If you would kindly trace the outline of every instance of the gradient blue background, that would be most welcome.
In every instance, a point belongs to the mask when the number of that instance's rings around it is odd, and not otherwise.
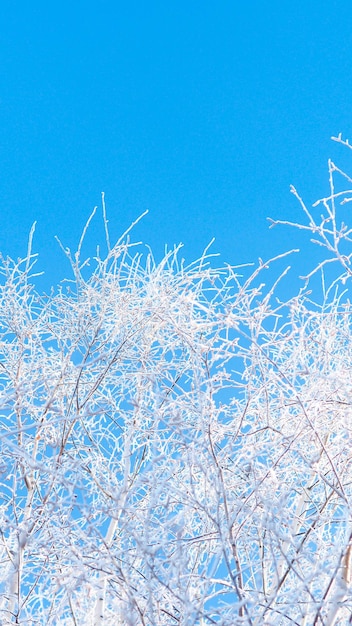
[[[292,1],[155,1],[83,0],[51,2],[0,1],[0,193],[1,213],[0,250],[15,257],[24,253],[31,222],[38,220],[34,249],[41,254],[40,268],[47,270],[46,280],[54,284],[69,271],[53,235],[58,235],[65,245],[75,248],[86,219],[104,190],[113,239],[147,208],[150,214],[136,227],[134,238],[149,243],[159,258],[166,244],[185,243],[184,254],[189,261],[198,256],[212,237],[217,238],[213,247],[227,263],[237,264],[278,253],[297,243],[295,233],[284,229],[268,230],[266,216],[294,220],[300,217],[300,208],[288,189],[292,182],[309,203],[327,192],[327,160],[330,155],[340,166],[352,165],[352,155],[329,139],[341,131],[352,139],[352,14],[350,2]],[[87,254],[104,233],[97,217],[87,241]]]

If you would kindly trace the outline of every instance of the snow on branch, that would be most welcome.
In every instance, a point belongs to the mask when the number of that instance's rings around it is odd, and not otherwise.
[[[271,225],[292,226],[308,233],[324,255],[315,268],[307,268],[306,281],[332,264],[342,268],[314,301],[311,285],[286,301],[276,295],[288,276],[287,252],[253,266],[213,267],[214,257],[207,249],[198,261],[186,267],[180,256],[180,247],[168,250],[159,264],[143,246],[130,243],[130,229],[113,245],[110,239],[104,195],[103,218],[107,252],[89,262],[82,257],[82,245],[93,214],[89,218],[75,254],[61,246],[72,266],[72,277],[48,297],[37,292],[34,279],[33,228],[24,260],[2,259],[0,294],[0,471],[1,493],[0,518],[0,620],[2,624],[105,626],[236,625],[319,625],[347,624],[352,610],[351,576],[352,434],[352,327],[348,288],[351,271],[351,230],[339,220],[339,208],[352,194],[335,188],[335,178],[341,171],[329,161],[330,193],[309,209],[292,186],[305,218],[302,223],[271,219]]]

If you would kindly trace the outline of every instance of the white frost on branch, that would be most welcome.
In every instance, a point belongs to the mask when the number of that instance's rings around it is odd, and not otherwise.
[[[328,257],[307,273],[308,287],[284,303],[276,297],[280,282],[287,280],[286,253],[252,267],[212,269],[208,252],[187,268],[179,259],[179,247],[167,252],[159,264],[128,241],[129,231],[112,247],[103,197],[103,214],[107,251],[106,258],[98,254],[90,271],[82,253],[85,228],[76,255],[62,247],[72,264],[73,280],[48,298],[37,293],[33,284],[32,230],[25,260],[2,259],[0,294],[0,435],[1,461],[0,545],[1,577],[0,623],[36,626],[140,626],[270,625],[329,626],[348,623],[352,610],[351,576],[352,432],[352,346],[351,307],[348,296],[350,274],[350,230],[338,221],[337,204],[351,192],[335,190],[335,177],[342,172],[329,161],[330,195],[310,210],[294,189],[308,224],[281,222],[308,232]],[[309,280],[328,265],[341,267],[329,284],[323,275],[321,298],[314,301]],[[326,213],[316,217],[317,206]]]

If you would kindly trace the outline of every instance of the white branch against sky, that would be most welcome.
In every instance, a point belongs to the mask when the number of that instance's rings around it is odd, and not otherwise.
[[[352,336],[349,291],[351,276],[350,228],[339,222],[341,204],[350,198],[351,190],[343,192],[341,170],[329,162],[330,194],[309,210],[294,189],[307,222],[292,225],[309,232],[324,254],[316,267],[307,267],[304,285],[297,295],[282,303],[276,292],[288,278],[288,254],[253,267],[212,269],[213,259],[206,254],[187,268],[181,260],[180,249],[171,250],[160,263],[129,242],[128,233],[114,246],[110,243],[105,203],[103,209],[107,253],[89,261],[81,257],[82,240],[75,256],[66,250],[73,276],[49,296],[36,293],[31,233],[28,254],[23,260],[2,259],[0,298],[0,409],[1,483],[0,538],[1,569],[0,624],[85,626],[222,625],[269,625],[330,626],[351,623],[352,603]],[[322,292],[315,297],[311,281],[322,274]]]

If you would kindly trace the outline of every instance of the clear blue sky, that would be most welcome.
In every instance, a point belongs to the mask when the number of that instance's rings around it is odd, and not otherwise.
[[[0,251],[16,256],[24,252],[31,223],[38,220],[34,249],[40,253],[50,281],[55,282],[65,274],[66,266],[53,235],[58,235],[65,244],[74,248],[86,219],[104,190],[113,236],[117,236],[146,208],[150,213],[136,229],[134,237],[150,244],[158,256],[165,244],[184,243],[186,259],[193,260],[214,235],[217,240],[212,250],[221,252],[222,258],[233,265],[282,251],[293,243],[293,234],[284,230],[268,230],[266,216],[295,220],[301,213],[288,188],[292,182],[310,203],[327,190],[326,164],[329,156],[342,165],[352,158],[329,138],[340,131],[352,139],[352,15],[350,2],[292,1],[162,1],[76,0],[55,2],[2,0],[0,4],[0,129],[0,191],[1,213]],[[96,219],[89,242],[103,238]]]

